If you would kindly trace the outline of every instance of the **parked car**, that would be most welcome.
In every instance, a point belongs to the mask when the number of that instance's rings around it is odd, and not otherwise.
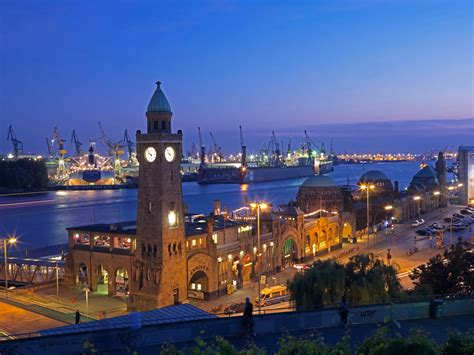
[[[430,236],[432,233],[425,229],[419,229],[421,230],[417,230],[416,233],[417,234],[421,236]]]
[[[224,309],[224,314],[230,314],[243,313],[245,307],[245,303],[233,303]]]
[[[460,211],[460,214],[465,215],[472,215],[472,212],[466,209],[464,209]]]
[[[454,216],[453,217],[457,218],[458,219],[463,219],[467,217],[461,214],[456,213],[452,215]]]
[[[412,227],[417,227],[425,223],[424,219],[418,219],[420,220],[416,220],[412,223]]]

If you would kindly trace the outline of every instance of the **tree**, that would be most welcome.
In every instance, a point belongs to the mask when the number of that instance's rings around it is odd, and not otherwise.
[[[313,264],[311,268],[303,273],[299,273],[295,275],[294,279],[288,282],[289,291],[297,309],[304,310],[310,310],[322,305],[331,305],[340,302],[345,290],[345,270],[342,265],[333,260],[319,260]]]
[[[424,288],[430,288],[434,294],[453,294],[460,293],[471,294],[474,290],[474,252],[472,247],[473,246],[459,238],[456,244],[454,245],[442,255],[438,254],[430,259],[427,264],[422,265],[413,271],[410,277],[415,282],[415,292]]]
[[[385,302],[391,299],[399,297],[402,289],[396,275],[396,270],[391,266],[384,264],[382,260],[375,258],[373,254],[360,254],[350,258],[349,262],[344,266],[333,260],[317,261],[306,272],[296,274],[293,280],[288,283],[289,291],[297,309],[302,310],[310,310],[320,306],[337,304],[345,295],[348,302],[353,305],[378,302]]]
[[[347,298],[350,304],[361,304],[377,302],[385,302],[391,299],[399,297],[402,288],[397,278],[395,269],[391,266],[384,264],[382,260],[376,258],[372,253],[367,254],[361,254],[351,257],[346,265],[346,278]]]

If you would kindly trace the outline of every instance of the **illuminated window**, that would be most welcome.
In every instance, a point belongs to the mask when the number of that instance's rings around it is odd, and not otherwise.
[[[216,245],[218,242],[218,236],[215,232],[212,236],[212,239]]]
[[[192,246],[196,246],[196,241],[194,238],[192,241]]]
[[[97,247],[110,247],[110,237],[108,236],[97,235],[95,236],[94,237],[94,246]]]
[[[168,220],[170,228],[171,227],[176,227],[177,225],[177,215],[175,211],[169,211],[168,216]]]

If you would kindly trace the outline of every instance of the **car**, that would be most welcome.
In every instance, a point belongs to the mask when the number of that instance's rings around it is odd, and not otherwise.
[[[470,215],[468,216],[472,215],[472,212],[466,209],[464,209],[460,211],[460,214],[465,215]]]
[[[300,271],[308,270],[310,269],[310,265],[304,264],[294,264],[293,267],[298,271],[302,272]]]
[[[416,227],[421,225],[425,223],[424,219],[418,219],[420,220],[416,220],[412,223],[412,227]]]
[[[449,223],[451,223],[452,219],[453,218],[446,217],[448,218],[444,218],[444,222]]]
[[[452,217],[454,217],[458,219],[462,219],[466,218],[466,216],[456,213],[452,215],[454,216]]]
[[[429,236],[433,233],[430,233],[428,230],[424,229],[419,229],[421,230],[417,230],[415,233],[421,236]]]
[[[245,303],[234,303],[232,304],[231,304],[227,307],[224,310],[224,314],[230,314],[243,313],[245,307]]]

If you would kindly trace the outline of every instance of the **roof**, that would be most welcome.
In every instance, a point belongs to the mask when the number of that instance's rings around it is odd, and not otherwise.
[[[72,333],[78,332],[97,331],[108,329],[127,328],[139,327],[147,325],[151,325],[177,323],[197,320],[212,319],[217,319],[218,317],[203,310],[189,304],[183,304],[179,305],[166,307],[143,312],[136,312],[126,315],[72,325],[49,329],[44,330],[39,333],[42,335],[54,335]]]
[[[108,224],[94,224],[74,227],[66,228],[67,231],[74,230],[99,233],[136,235],[136,227],[137,229],[136,221],[126,221],[128,222],[123,222]],[[208,216],[200,214],[188,214],[185,218],[185,235],[188,236],[203,234],[207,233],[207,222]],[[220,215],[216,215],[211,217],[214,219],[213,230],[216,231],[248,224],[229,219],[224,219],[224,216]]]
[[[359,181],[375,181],[386,180],[390,180],[383,172],[376,170],[371,170],[366,172],[360,177]]]
[[[424,167],[414,175],[414,178],[437,178],[437,174],[436,170],[432,167],[428,165]]]
[[[162,112],[171,113],[171,108],[169,103],[160,86],[162,82],[158,81],[156,83],[157,87],[148,105],[147,112]]]
[[[280,215],[295,216],[297,216],[303,214],[305,213],[300,209],[297,207],[291,206],[287,206],[289,207],[285,207],[282,211],[281,209]]]
[[[338,187],[337,183],[330,177],[326,175],[314,175],[309,177],[305,180],[301,186],[302,187],[320,187],[318,188],[327,187]]]

